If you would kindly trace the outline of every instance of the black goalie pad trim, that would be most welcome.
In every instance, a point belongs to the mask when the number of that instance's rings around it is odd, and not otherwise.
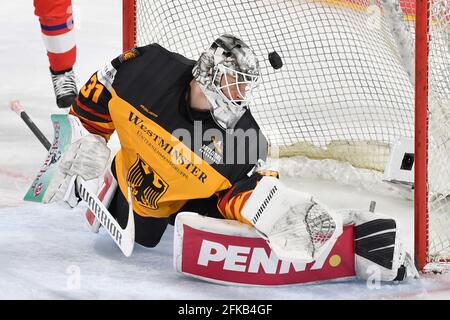
[[[356,240],[356,247],[360,247],[370,251],[390,246],[394,245],[395,243],[396,232],[387,232],[385,233],[379,234],[361,239]]]
[[[407,274],[406,268],[403,264],[398,270],[398,272],[396,278],[392,281],[401,281],[405,279]]]
[[[362,224],[355,227],[355,239],[357,239],[368,236],[368,235],[383,231],[389,230],[396,229],[396,224],[395,220],[391,219],[377,219]]]
[[[395,236],[395,232],[389,232],[366,238],[362,239],[356,241],[355,253],[360,256],[365,258],[377,264],[386,268],[391,269],[394,252]]]
[[[392,263],[394,251],[394,247],[389,247],[391,248],[385,248],[383,249],[370,252],[366,250],[361,248],[356,250],[356,254],[373,262],[379,265],[388,269],[392,269]]]

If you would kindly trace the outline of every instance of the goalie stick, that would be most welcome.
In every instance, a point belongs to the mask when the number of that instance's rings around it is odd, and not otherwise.
[[[52,145],[50,143],[45,136],[39,129],[24,110],[19,101],[15,100],[16,101],[11,101],[11,110],[13,110],[18,115],[19,115],[33,133],[39,140],[48,151]]]
[[[75,179],[81,199],[87,203],[88,207],[118,246],[125,256],[130,256],[133,250],[134,244],[134,215],[130,201],[131,197],[130,189],[128,189],[128,196],[129,208],[127,225],[125,229],[121,228],[118,223],[108,210],[98,198],[95,193],[90,190],[88,186],[82,178],[78,176]],[[16,100],[11,102],[11,109],[17,113],[24,121],[33,133],[50,153],[53,146],[35,124],[24,110],[20,102]],[[67,115],[58,115],[58,119],[53,122],[59,122],[61,128],[62,127],[69,125]],[[54,142],[54,145],[59,143],[59,140]]]

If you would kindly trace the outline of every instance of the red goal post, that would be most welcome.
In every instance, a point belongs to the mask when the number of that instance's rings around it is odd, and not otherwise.
[[[136,0],[123,0],[123,52],[132,48],[136,45]]]
[[[416,69],[415,98],[415,180],[414,199],[415,217],[415,258],[418,269],[421,270],[425,267],[428,261],[428,189],[427,184],[428,148],[428,52],[429,48],[428,44],[429,16],[429,0],[416,0],[416,54],[415,67]]]

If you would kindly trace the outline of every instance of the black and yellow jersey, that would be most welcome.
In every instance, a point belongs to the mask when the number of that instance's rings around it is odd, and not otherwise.
[[[135,48],[114,59],[104,68],[96,72],[81,89],[76,103],[72,107],[70,113],[78,117],[86,128],[92,133],[101,135],[107,140],[116,129],[121,147],[115,158],[115,168],[121,192],[127,196],[127,187],[131,188],[133,210],[143,217],[167,217],[177,212],[190,199],[203,199],[218,196],[218,208],[225,217],[245,221],[240,216],[240,210],[258,181],[258,173],[249,174],[260,159],[265,160],[267,153],[267,142],[249,110],[240,119],[233,132],[224,131],[214,120],[209,112],[194,111],[189,105],[190,83],[193,79],[192,68],[196,62],[169,51],[156,44]]]

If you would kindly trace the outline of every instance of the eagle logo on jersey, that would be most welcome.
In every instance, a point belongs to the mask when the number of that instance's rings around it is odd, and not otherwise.
[[[144,207],[155,210],[158,209],[158,201],[167,190],[168,189],[168,185],[154,169],[150,166],[137,154],[137,159],[131,167],[127,176],[128,186],[129,184],[133,196],[138,203]]]

